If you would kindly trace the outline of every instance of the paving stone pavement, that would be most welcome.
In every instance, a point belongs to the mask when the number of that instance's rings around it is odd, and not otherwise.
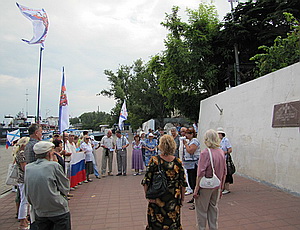
[[[12,153],[12,147],[10,147],[7,149],[6,150],[5,145],[0,145],[0,195],[11,189],[11,186],[7,186],[5,183],[6,178],[8,169],[8,165],[13,162]]]
[[[69,202],[73,230],[87,230],[91,229],[102,230],[141,230],[145,228],[147,222],[146,217],[147,202],[144,197],[143,188],[140,183],[144,175],[134,176],[130,168],[131,164],[131,154],[129,149],[127,176],[108,176],[101,179],[94,178],[93,182],[81,185],[72,194],[74,195]],[[300,229],[300,197],[296,196],[266,185],[235,174],[234,179],[234,183],[231,187],[231,193],[222,197],[219,204],[220,215],[219,216],[219,229],[226,230],[262,230],[267,229],[290,230]],[[0,198],[0,230],[10,230],[18,228],[18,223],[15,217],[16,211],[14,201],[15,193],[9,193]],[[182,210],[182,224],[184,230],[197,230],[196,224],[195,211],[189,210],[190,204],[185,203],[192,197],[187,195]],[[102,153],[100,148],[97,153],[99,163]],[[114,175],[116,174],[115,162],[114,158]]]

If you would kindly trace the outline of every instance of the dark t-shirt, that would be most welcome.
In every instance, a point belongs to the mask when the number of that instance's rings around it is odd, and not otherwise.
[[[54,152],[54,153],[58,160],[58,162],[63,168],[65,172],[65,163],[63,157],[58,154]]]

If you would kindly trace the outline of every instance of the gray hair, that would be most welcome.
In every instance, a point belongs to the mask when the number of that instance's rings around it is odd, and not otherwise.
[[[177,133],[178,132],[176,128],[177,127],[171,127],[170,131],[175,131]]]
[[[42,159],[46,158],[47,154],[51,151],[48,151],[48,152],[40,154],[35,154],[35,157],[38,159]]]
[[[38,124],[33,124],[29,126],[31,127],[28,128],[28,130],[29,135],[31,135],[35,133],[35,131],[36,131],[42,126]]]

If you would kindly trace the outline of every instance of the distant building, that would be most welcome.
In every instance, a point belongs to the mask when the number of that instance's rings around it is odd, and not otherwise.
[[[58,127],[59,117],[55,117],[52,116],[48,117],[44,119],[43,118],[41,124],[44,126],[51,128],[56,128]]]

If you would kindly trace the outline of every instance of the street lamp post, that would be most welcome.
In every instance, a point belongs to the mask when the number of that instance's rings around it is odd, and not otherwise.
[[[235,62],[235,71],[236,81],[236,85],[240,85],[241,84],[240,71],[239,58],[238,49],[238,45],[236,42],[234,45]],[[233,8],[233,1],[235,0],[230,0],[231,6],[231,13],[233,22],[235,21],[234,19],[233,10],[234,6]]]

